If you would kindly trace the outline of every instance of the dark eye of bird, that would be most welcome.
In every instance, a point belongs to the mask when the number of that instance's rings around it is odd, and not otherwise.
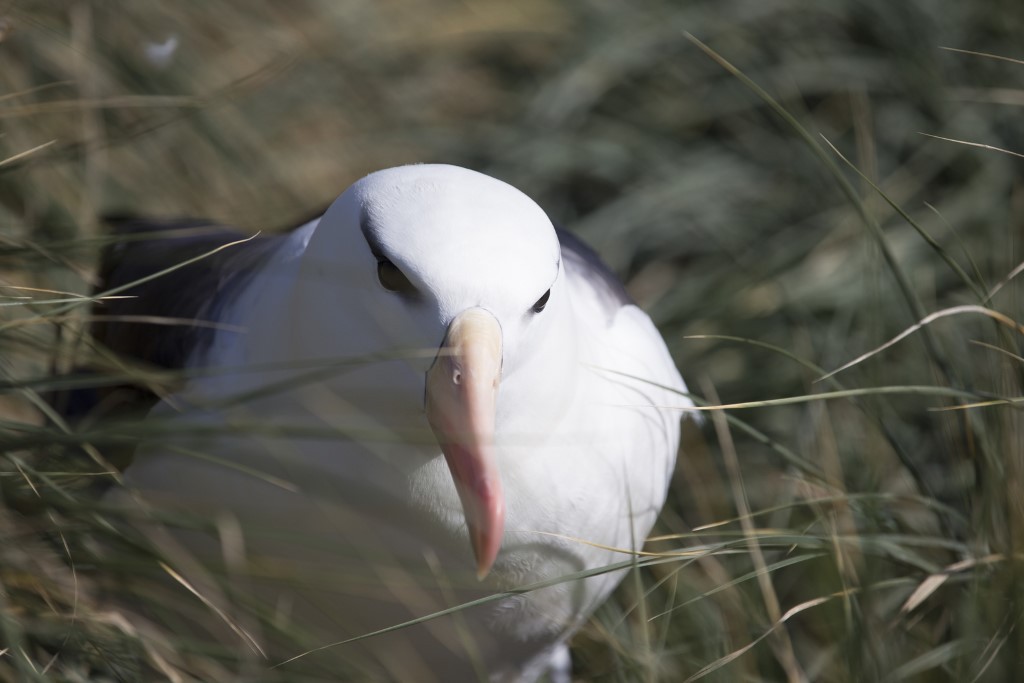
[[[542,295],[532,307],[533,313],[539,313],[543,311],[547,304],[550,296],[550,288]]]
[[[377,273],[380,284],[388,291],[403,293],[414,293],[416,290],[414,286],[396,265],[386,259],[378,261]]]

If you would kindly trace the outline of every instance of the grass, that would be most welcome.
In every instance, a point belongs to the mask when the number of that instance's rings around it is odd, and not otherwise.
[[[182,652],[183,634],[138,631],[102,601],[101,576],[87,561],[89,539],[107,533],[82,473],[104,468],[67,456],[71,428],[42,413],[42,397],[84,354],[81,342],[104,211],[197,216],[268,231],[300,220],[369,169],[431,159],[471,166],[519,186],[599,250],[657,322],[693,391],[708,403],[732,405],[687,428],[686,444],[659,528],[630,576],[573,642],[576,678],[587,681],[904,681],[1012,681],[1022,648],[1022,473],[1021,230],[1024,76],[1018,37],[1024,32],[1024,9],[1011,2],[837,0],[811,8],[793,2],[653,3],[632,7],[583,2],[290,3],[215,1],[184,7],[45,2],[0,4],[0,304],[3,469],[0,524],[0,680],[151,680],[183,671],[200,680],[225,680],[231,664],[203,651]],[[166,67],[146,61],[144,42],[179,36],[179,51]]]

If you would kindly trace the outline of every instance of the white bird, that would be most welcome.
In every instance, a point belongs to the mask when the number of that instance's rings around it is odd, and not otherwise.
[[[125,474],[127,486],[107,495],[116,505],[187,513],[216,523],[213,531],[170,532],[144,525],[166,557],[181,559],[174,574],[202,599],[180,589],[155,619],[191,623],[195,638],[242,642],[275,661],[325,645],[279,669],[330,680],[501,681],[568,680],[568,639],[621,580],[624,569],[580,577],[581,573],[624,562],[643,543],[665,499],[679,441],[679,409],[690,405],[681,379],[657,329],[589,248],[553,226],[540,207],[519,190],[485,175],[450,165],[414,165],[378,171],[352,185],[322,216],[285,235],[232,245],[191,265],[124,292],[137,298],[109,302],[104,312],[129,317],[97,325],[96,336],[118,350],[159,365],[187,368],[187,383],[153,409],[147,427],[154,435],[138,449]],[[214,235],[127,241],[107,254],[106,287],[122,284],[238,238],[224,230]],[[331,645],[488,596],[498,597],[395,631],[348,643]],[[182,327],[156,327],[132,321],[133,313],[216,322]],[[526,593],[501,593],[549,580],[551,584]],[[301,647],[281,634],[304,634]],[[151,600],[166,589],[147,588]]]

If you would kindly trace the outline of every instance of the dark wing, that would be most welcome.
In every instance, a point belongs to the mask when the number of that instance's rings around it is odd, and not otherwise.
[[[184,368],[189,358],[209,345],[216,331],[219,306],[255,274],[283,239],[281,235],[259,236],[231,246],[224,246],[251,237],[238,230],[200,220],[160,220],[129,218],[112,218],[107,221],[118,239],[102,253],[96,294],[122,288],[116,295],[130,298],[102,300],[93,305],[90,333],[95,342],[131,367],[174,370]],[[156,402],[156,395],[147,385],[129,381],[109,387],[98,381],[98,388],[68,391],[52,397],[54,405],[74,423],[87,416],[95,418],[147,410]],[[151,280],[132,285],[138,281],[206,254],[220,247],[224,249]],[[84,370],[99,375],[109,372],[108,365]]]
[[[595,251],[573,234],[561,228],[556,227],[556,232],[560,243],[564,269],[580,276],[590,284],[605,308],[608,319],[612,319],[619,308],[634,303],[617,276],[612,272]]]
[[[218,315],[218,306],[257,272],[282,239],[279,235],[251,237],[233,228],[196,220],[166,220],[117,219],[112,224],[113,232],[121,239],[105,250],[101,260],[99,292],[120,288],[235,242],[245,240],[149,281],[132,286],[118,293],[132,298],[109,300],[97,303],[91,312],[98,318],[91,328],[93,338],[118,355],[167,369],[182,368],[192,354],[203,349],[212,339]]]

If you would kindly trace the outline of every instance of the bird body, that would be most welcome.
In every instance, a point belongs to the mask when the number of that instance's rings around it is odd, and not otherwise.
[[[205,621],[210,637],[248,640],[280,659],[482,599],[482,603],[392,632],[319,650],[287,666],[335,680],[533,680],[548,671],[565,676],[565,642],[620,581],[624,571],[586,572],[625,561],[642,544],[664,501],[677,450],[684,385],[654,325],[585,246],[554,229],[542,210],[520,191],[484,175],[452,166],[418,165],[380,171],[356,183],[320,218],[257,248],[262,251],[202,309],[220,326],[184,345],[180,362],[192,376],[181,390],[155,407],[149,419],[158,435],[142,445],[125,473],[127,487],[107,496],[118,505],[181,511],[216,522],[215,533],[153,534],[170,555],[185,548],[192,559],[181,572],[219,616]],[[240,616],[245,600],[255,600],[275,615],[257,628]],[[271,631],[305,633],[301,647]],[[211,577],[229,576],[228,588]]]

